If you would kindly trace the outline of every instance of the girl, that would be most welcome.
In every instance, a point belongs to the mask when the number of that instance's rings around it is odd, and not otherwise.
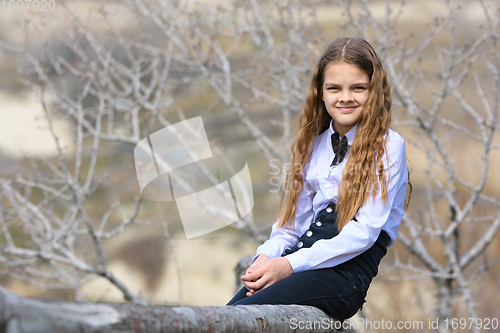
[[[264,304],[300,304],[318,307],[334,318],[342,320],[352,317],[362,306],[371,280],[377,274],[380,261],[396,238],[405,206],[406,186],[408,179],[404,142],[400,136],[389,128],[391,117],[390,86],[380,60],[369,43],[359,38],[340,38],[331,43],[321,56],[315,69],[300,120],[300,129],[292,147],[292,161],[281,202],[280,220],[273,225],[270,239],[260,246],[252,264],[241,278],[245,285],[227,305]]]

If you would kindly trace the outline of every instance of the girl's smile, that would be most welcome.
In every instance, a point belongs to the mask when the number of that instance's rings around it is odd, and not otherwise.
[[[350,113],[354,111],[355,109],[356,111],[356,107],[355,106],[353,107],[337,107],[338,110],[342,113]]]
[[[368,101],[370,80],[367,73],[355,65],[343,62],[331,62],[325,67],[322,97],[327,111],[334,120],[334,128],[341,136],[347,133],[352,127],[358,123],[362,116],[363,108]]]

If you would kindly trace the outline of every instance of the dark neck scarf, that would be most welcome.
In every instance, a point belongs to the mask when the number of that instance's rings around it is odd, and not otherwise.
[[[338,164],[342,163],[343,160],[347,151],[348,145],[348,140],[346,136],[344,135],[341,139],[337,132],[333,132],[335,133],[331,135],[331,140],[333,151],[335,154],[335,156],[330,166],[338,165]]]

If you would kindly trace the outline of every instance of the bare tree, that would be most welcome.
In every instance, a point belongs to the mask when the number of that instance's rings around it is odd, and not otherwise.
[[[65,118],[70,120],[75,133],[75,150],[70,158],[66,155],[55,130],[49,125],[58,149],[58,161],[32,161],[33,172],[0,178],[2,240],[0,254],[3,272],[48,287],[63,287],[78,291],[83,273],[104,276],[119,287],[129,301],[143,302],[139,295],[135,295],[107,269],[102,241],[116,236],[131,223],[153,223],[150,214],[138,219],[141,204],[136,187],[112,194],[107,209],[89,212],[96,195],[117,170],[105,171],[97,167],[106,152],[102,142],[124,143],[132,147],[149,134],[193,114],[216,118],[213,124],[238,124],[223,127],[230,134],[237,134],[236,128],[245,130],[240,137],[251,142],[265,161],[278,160],[282,166],[287,162],[294,121],[300,110],[311,68],[323,45],[336,34],[359,35],[371,41],[384,61],[393,92],[395,124],[409,146],[421,152],[418,163],[425,166],[425,178],[414,173],[414,203],[404,217],[398,240],[419,262],[396,262],[395,267],[433,279],[437,291],[435,312],[442,332],[451,331],[458,303],[465,304],[469,323],[484,316],[477,311],[473,282],[498,262],[498,253],[490,261],[483,255],[500,230],[500,202],[488,184],[492,174],[493,154],[498,151],[500,75],[497,47],[499,16],[496,5],[482,1],[443,1],[438,4],[445,14],[430,19],[426,31],[405,33],[409,29],[401,20],[407,6],[406,1],[337,0],[335,6],[326,1],[238,1],[210,6],[194,6],[180,1],[128,0],[115,3],[94,0],[88,13],[82,15],[65,6],[66,16],[52,18],[67,27],[54,33],[38,48],[1,43],[2,49],[25,58],[20,78],[37,95],[45,110],[47,119]],[[460,5],[481,9],[484,23],[478,35],[461,26]],[[264,240],[267,234],[250,213],[236,224],[257,241]],[[201,107],[192,100],[199,89],[211,93],[210,102]],[[319,15],[326,10],[343,14],[339,20],[324,23]],[[11,234],[19,229],[26,238],[26,246],[17,245]],[[460,146],[475,152],[472,162],[464,161]],[[48,14],[31,17],[33,24],[48,23]],[[225,152],[229,148],[223,144],[211,146],[217,152]],[[92,27],[96,20],[105,26],[101,31]],[[481,331],[474,321],[471,331]],[[441,247],[432,246],[432,240],[438,240]],[[127,17],[125,27],[119,17]],[[89,243],[94,253],[85,251]]]

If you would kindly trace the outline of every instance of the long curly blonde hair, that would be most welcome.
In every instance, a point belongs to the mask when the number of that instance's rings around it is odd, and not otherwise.
[[[356,134],[350,148],[348,160],[342,175],[342,180],[339,186],[339,194],[337,202],[338,226],[339,231],[353,218],[358,210],[367,200],[370,193],[380,192],[385,203],[387,199],[387,181],[382,160],[385,150],[385,142],[384,138],[388,131],[391,121],[391,93],[386,73],[379,58],[370,44],[361,38],[340,38],[330,43],[320,57],[312,76],[307,97],[305,101],[299,121],[299,131],[292,145],[292,160],[286,177],[285,188],[280,201],[279,220],[279,227],[287,226],[293,228],[297,201],[303,185],[303,171],[312,153],[314,138],[327,129],[332,118],[327,111],[322,98],[325,66],[331,62],[343,62],[354,65],[367,73],[370,79],[369,92],[369,97],[359,122]]]

